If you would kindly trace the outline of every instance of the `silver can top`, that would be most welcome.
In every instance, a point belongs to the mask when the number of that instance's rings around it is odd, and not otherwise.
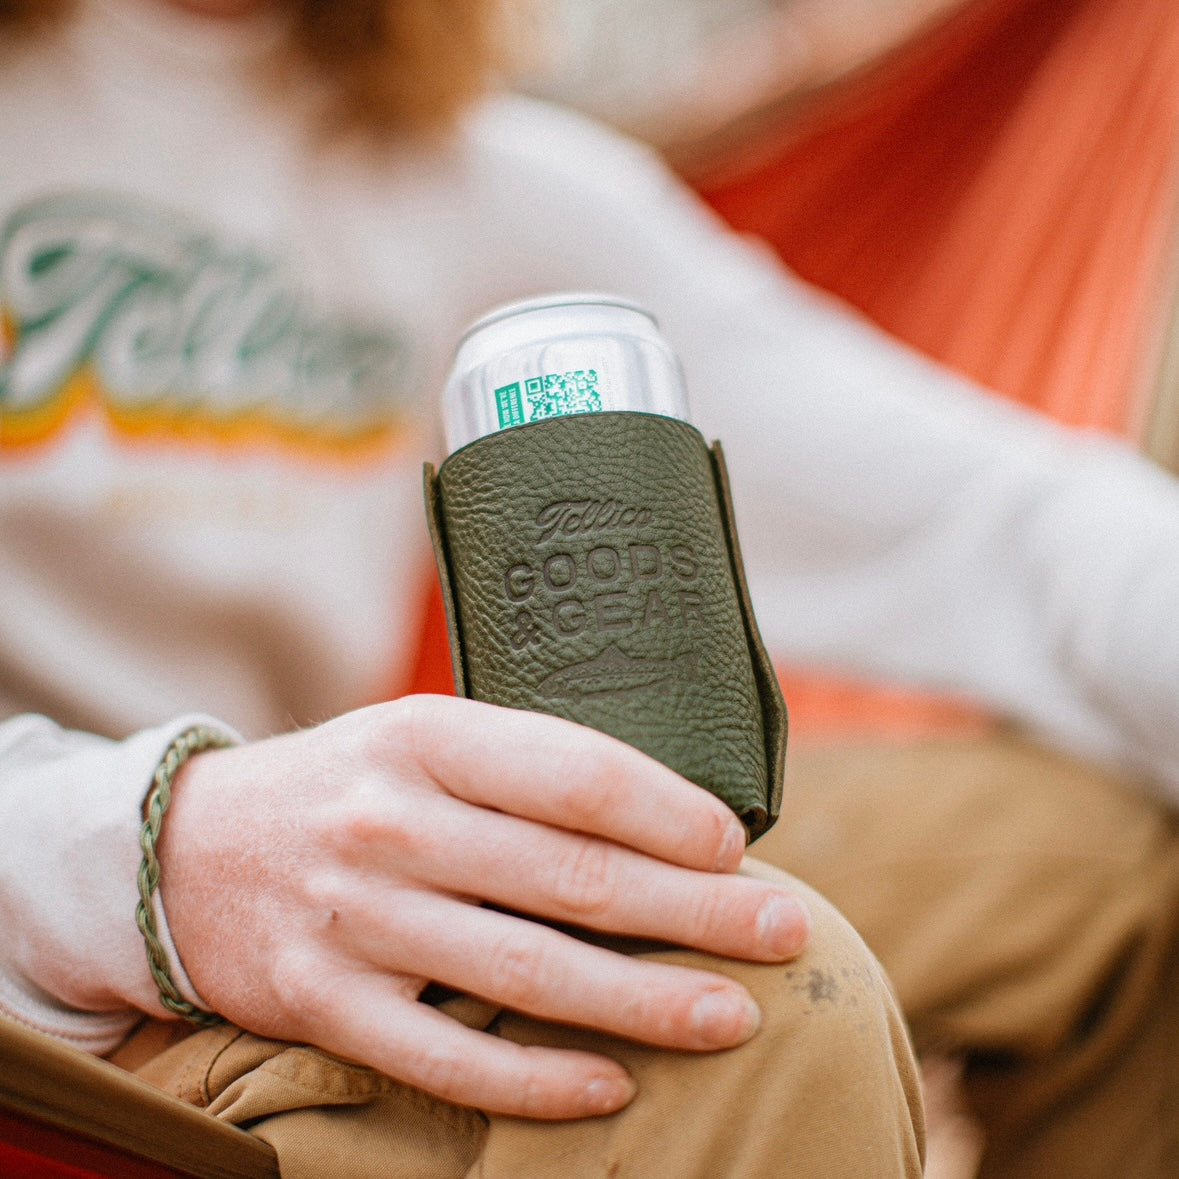
[[[630,300],[607,294],[573,292],[543,296],[494,308],[474,323],[461,338],[443,398],[447,448],[452,451],[490,433],[555,416],[618,410],[647,412],[689,420],[686,391],[680,364],[648,311]]]

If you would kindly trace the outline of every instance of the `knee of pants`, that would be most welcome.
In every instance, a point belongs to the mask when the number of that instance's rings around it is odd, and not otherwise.
[[[883,970],[847,921],[821,895],[795,882],[812,915],[811,937],[801,956],[786,964],[751,964],[680,949],[642,950],[644,958],[715,971],[736,979],[752,993],[762,1012],[761,1027],[750,1041],[732,1050],[699,1054],[669,1051],[508,1014],[499,1022],[499,1033],[517,1042],[575,1048],[603,1053],[620,1061],[636,1079],[639,1094],[629,1108],[609,1118],[559,1126],[494,1119],[483,1175],[556,1175],[537,1160],[576,1157],[587,1164],[584,1174],[674,1174],[678,1176],[820,1174],[833,1179],[920,1175],[924,1149],[924,1124],[917,1073],[905,1026]],[[782,876],[769,868],[749,861],[746,872]]]
[[[918,1090],[909,1034],[890,982],[872,952],[834,905],[805,883],[749,857],[741,870],[746,874],[789,882],[806,904],[811,916],[811,932],[803,952],[790,962],[769,964],[744,962],[686,949],[668,948],[635,950],[636,957],[721,973],[741,983],[752,994],[761,1011],[761,1026],[751,1041],[732,1051],[700,1055],[673,1053],[621,1041],[582,1029],[557,1029],[521,1016],[505,1016],[496,1029],[510,1038],[539,1042],[567,1036],[580,1040],[580,1046],[645,1064],[662,1059],[706,1071],[709,1061],[723,1060],[727,1071],[746,1074],[750,1084],[774,1064],[789,1060],[793,1075],[808,1074],[817,1085],[826,1080],[846,1086],[850,1076],[872,1076]]]
[[[916,1111],[919,1107],[919,1087],[909,1033],[892,986],[880,964],[855,930],[830,901],[805,884],[788,877],[807,905],[813,922],[807,946],[795,960],[777,966],[705,959],[704,965],[735,978],[750,990],[762,1010],[762,1026],[748,1046],[748,1056],[760,1058],[760,1064],[749,1061],[751,1071],[786,1059],[800,1072],[804,1065],[813,1084],[828,1084],[850,1094],[863,1082],[868,1090],[891,1089]],[[785,874],[748,859],[744,871],[761,876]],[[680,952],[685,961],[704,956]]]

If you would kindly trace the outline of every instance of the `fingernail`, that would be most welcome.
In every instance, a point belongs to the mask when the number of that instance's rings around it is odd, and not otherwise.
[[[637,1090],[636,1082],[628,1074],[618,1077],[598,1077],[586,1084],[583,1095],[583,1106],[587,1115],[602,1115],[614,1112],[628,1104],[633,1098]]]
[[[712,992],[699,998],[692,1009],[692,1028],[704,1044],[717,1047],[729,1047],[745,1042],[755,1033],[760,1024],[761,1012],[750,996],[725,992]]]
[[[770,957],[787,958],[799,953],[806,943],[811,924],[809,912],[803,903],[793,896],[777,894],[764,901],[757,916],[757,935],[760,949]]]
[[[746,847],[745,829],[736,823],[730,823],[721,845],[716,861],[714,871],[732,871],[740,862]]]

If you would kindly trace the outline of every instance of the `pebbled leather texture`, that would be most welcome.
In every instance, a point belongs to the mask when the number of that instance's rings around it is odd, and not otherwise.
[[[750,609],[733,521],[723,457],[690,424],[657,415],[617,412],[555,418],[489,435],[452,454],[436,474],[429,464],[424,472],[427,509],[446,604],[457,690],[463,695],[501,705],[549,713],[591,726],[625,740],[717,795],[741,817],[753,839],[769,828],[780,808],[786,734],[785,705]]]

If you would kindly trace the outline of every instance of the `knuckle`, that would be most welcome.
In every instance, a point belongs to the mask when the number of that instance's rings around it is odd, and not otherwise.
[[[526,1008],[532,1006],[545,989],[548,973],[544,954],[533,945],[523,945],[511,940],[503,940],[490,954],[487,969],[489,990],[492,998],[509,1001],[514,1005]]]
[[[332,831],[334,844],[341,849],[362,852],[375,848],[399,853],[403,856],[418,849],[425,838],[416,800],[409,792],[396,790],[380,790],[377,798],[377,791],[361,788],[342,808]]]
[[[430,739],[437,725],[436,709],[431,700],[417,695],[410,695],[397,700],[385,716],[385,723],[380,726],[374,735],[379,743],[378,748],[386,749],[391,743],[398,747],[407,748],[416,755]]]
[[[549,1116],[554,1095],[552,1080],[536,1068],[529,1068],[519,1079],[516,1095],[520,1116],[536,1118]],[[525,1053],[531,1052],[526,1048]]]
[[[695,827],[695,833],[702,846],[702,860],[708,867],[717,864],[726,848],[729,840],[733,822],[731,813],[718,807],[708,806],[703,809]]]
[[[687,920],[694,936],[710,941],[718,937],[725,937],[735,932],[744,935],[752,917],[746,912],[747,906],[735,903],[727,881],[715,881],[710,879],[705,882],[706,887],[698,887],[688,903]]]
[[[469,738],[469,726],[472,722],[466,706],[470,703],[456,698],[414,694],[393,701],[378,734],[380,750],[385,761],[391,758],[410,763],[419,770],[427,773],[449,749]]]
[[[698,984],[679,974],[677,968],[668,968],[649,975],[646,986],[635,988],[627,995],[618,999],[615,1008],[615,1016],[621,1026],[628,1029],[628,1034],[654,1044],[683,1046],[696,1040],[694,1005],[699,993]]]
[[[642,1029],[642,1035],[657,1044],[670,1045],[681,1045],[689,1041],[691,1026],[691,1005],[668,988],[652,988],[652,995],[645,1000],[633,1002],[626,1014],[631,1026]]]
[[[616,815],[628,805],[627,788],[628,778],[616,768],[614,756],[595,755],[596,763],[592,783],[587,785],[584,779],[584,771],[578,773],[578,766],[570,764],[569,772],[560,775],[560,780],[569,784],[561,799],[561,808],[570,826],[590,830],[600,830],[603,822]]]
[[[407,1055],[405,1062],[405,1074],[413,1084],[441,1098],[461,1102],[466,1098],[466,1086],[469,1081],[469,1066],[465,1060],[449,1050],[435,1044],[421,1046]]]
[[[575,918],[598,917],[611,908],[616,898],[617,885],[616,858],[611,847],[604,842],[592,839],[577,839],[572,848],[554,860],[552,889],[554,900],[569,915]]]
[[[296,1031],[313,1028],[321,1022],[326,999],[323,993],[324,973],[312,955],[304,949],[288,946],[276,951],[271,961],[269,971],[270,986],[285,1023]]]
[[[304,873],[298,883],[298,898],[304,912],[310,915],[319,913],[337,911],[347,906],[348,890],[342,873],[329,867],[313,866]]]
[[[419,758],[422,749],[427,748],[438,723],[432,698],[410,695],[351,715],[357,720],[358,728],[351,738],[355,752],[363,765],[381,767]]]
[[[616,1016],[620,1026],[630,1029],[635,1033],[658,1040],[665,1039],[669,1010],[669,999],[666,983],[649,979],[647,986],[633,988],[617,999]]]

